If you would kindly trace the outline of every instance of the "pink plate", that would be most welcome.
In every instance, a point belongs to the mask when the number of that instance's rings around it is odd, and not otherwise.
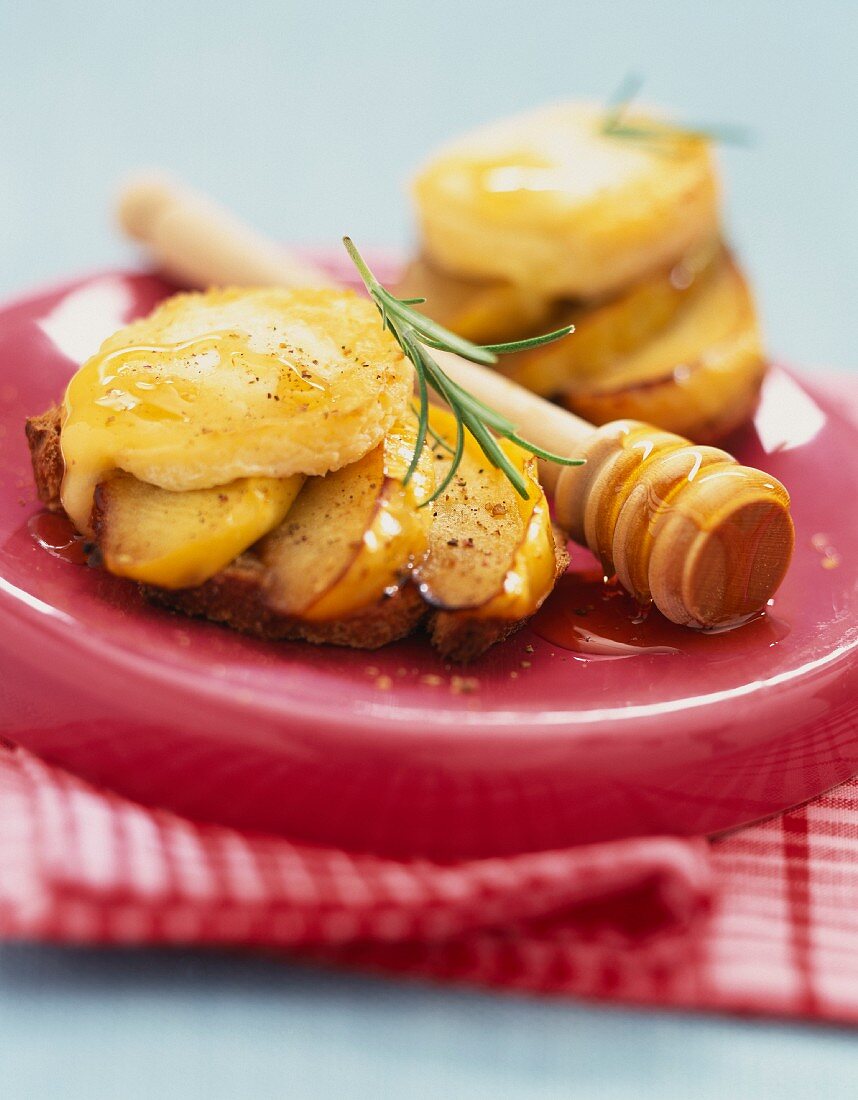
[[[557,637],[598,635],[579,591],[554,594],[536,623],[464,671],[446,668],[421,637],[373,653],[291,644],[268,644],[149,608],[130,584],[48,553],[33,537],[31,519],[38,511],[23,434],[24,418],[56,402],[76,365],[115,327],[150,308],[169,288],[151,275],[108,274],[27,298],[0,312],[0,731],[58,764],[146,803],[161,805],[193,817],[387,854],[450,858],[508,853],[645,833],[701,833],[723,830],[784,809],[858,772],[858,508],[858,430],[824,397],[777,370],[770,376],[755,425],[730,443],[741,459],[775,473],[792,492],[797,532],[796,558],[768,618],[728,636],[694,638],[652,618],[621,645],[600,635],[587,653],[561,648]]]

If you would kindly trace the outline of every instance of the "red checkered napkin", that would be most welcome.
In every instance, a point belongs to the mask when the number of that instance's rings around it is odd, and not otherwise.
[[[295,843],[276,837],[246,835],[217,825],[192,823],[167,812],[148,809],[86,783],[20,749],[5,748],[0,753],[0,933],[75,942],[169,942],[317,948],[359,943],[445,942],[489,928],[526,924],[603,897],[633,892],[641,896],[637,922],[688,921],[707,897],[710,874],[703,845],[656,837],[569,850],[443,865],[422,861],[400,862]]]
[[[515,857],[437,866],[426,861],[398,862],[319,848],[187,821],[100,791],[20,750],[0,750],[0,935],[71,943],[236,945],[294,950],[333,962],[503,988],[669,1006],[784,1014],[858,1022],[858,780],[782,818],[740,832],[710,848],[704,841],[648,838]]]

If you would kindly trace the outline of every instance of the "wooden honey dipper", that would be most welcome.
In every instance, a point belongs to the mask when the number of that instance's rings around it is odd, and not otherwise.
[[[795,540],[787,491],[773,476],[740,464],[725,451],[691,442],[637,421],[616,421],[598,428],[490,370],[443,351],[434,354],[450,376],[479,399],[516,423],[519,433],[550,452],[586,459],[584,466],[566,467],[540,462],[543,485],[554,494],[556,519],[575,542],[588,547],[599,559],[606,576],[615,576],[642,605],[651,602],[669,619],[680,624],[709,629],[734,625],[762,609],[784,579]],[[233,285],[334,286],[328,275],[263,238],[206,197],[158,176],[133,180],[121,194],[118,213],[124,231],[147,246],[162,271],[190,286]]]

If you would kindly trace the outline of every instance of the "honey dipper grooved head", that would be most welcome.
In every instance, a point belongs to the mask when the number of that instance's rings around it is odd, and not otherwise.
[[[598,556],[607,575],[615,575],[642,604],[652,601],[669,620],[702,628],[724,627],[738,622],[764,607],[783,579],[791,557],[794,535],[787,492],[777,480],[758,470],[740,465],[729,455],[715,448],[692,445],[682,438],[637,422],[619,421],[597,430],[584,446],[585,466],[565,469],[559,478],[555,500],[558,521]]]

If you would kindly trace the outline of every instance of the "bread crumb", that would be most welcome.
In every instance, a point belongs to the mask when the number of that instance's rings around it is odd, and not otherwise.
[[[838,567],[841,563],[841,556],[838,550],[832,545],[828,536],[823,533],[818,533],[811,537],[811,546],[821,554],[820,565],[827,570],[832,570]]]
[[[420,682],[425,685],[434,687],[439,686],[443,683],[443,678],[435,674],[426,674],[420,677]]]
[[[375,681],[375,687],[381,691],[389,691],[393,685],[393,681],[389,675],[379,675]]]
[[[474,677],[467,677],[455,675],[451,678],[450,685],[450,689],[453,694],[464,694],[474,692],[479,686],[479,680]]]

